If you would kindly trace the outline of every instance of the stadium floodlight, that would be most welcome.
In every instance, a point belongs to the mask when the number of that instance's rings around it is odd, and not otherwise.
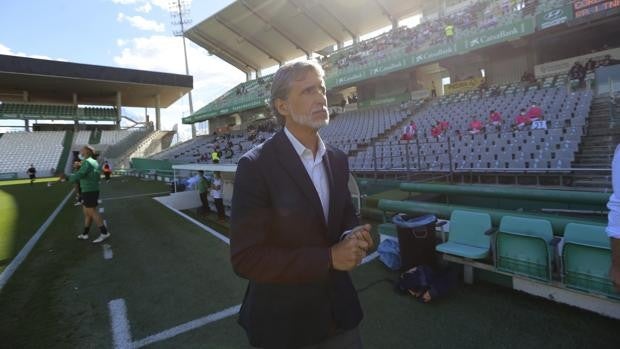
[[[184,35],[185,31],[185,26],[191,23],[189,6],[192,1],[182,0],[174,0],[169,3],[169,11],[171,15],[171,23],[173,28],[173,35],[182,37],[186,74],[189,75],[189,69],[185,37]],[[191,90],[188,94],[190,115],[193,114],[193,104]],[[192,138],[196,137],[196,129],[195,124],[192,124]]]

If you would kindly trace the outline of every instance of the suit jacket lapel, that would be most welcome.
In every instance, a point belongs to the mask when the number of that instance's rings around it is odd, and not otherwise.
[[[279,154],[278,159],[288,173],[309,200],[316,214],[321,218],[321,221],[326,227],[323,210],[320,200],[313,183],[308,174],[301,160],[288,139],[284,131],[280,131],[274,136],[277,141],[277,145],[276,148]]]
[[[323,157],[323,164],[326,168],[326,172],[329,184],[329,198],[328,221],[327,223],[330,230],[330,234],[333,234],[332,230],[332,224],[334,221],[336,211],[336,200],[338,196],[336,192],[332,167],[331,160],[334,158],[331,150],[328,148],[326,152]]]

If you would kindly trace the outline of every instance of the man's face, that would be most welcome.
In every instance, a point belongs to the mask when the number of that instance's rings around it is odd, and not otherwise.
[[[329,114],[327,106],[326,89],[323,79],[314,71],[308,71],[301,80],[295,80],[291,83],[287,101],[280,100],[279,108],[279,112],[287,118],[286,123],[290,122],[317,130],[329,124]]]

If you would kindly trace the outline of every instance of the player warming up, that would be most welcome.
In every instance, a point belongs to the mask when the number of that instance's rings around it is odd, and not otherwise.
[[[93,157],[96,151],[90,146],[84,146],[80,151],[79,157],[81,161],[81,165],[79,170],[71,175],[67,178],[63,173],[60,177],[60,181],[66,178],[71,182],[75,183],[79,182],[81,190],[82,205],[84,216],[84,230],[82,234],[78,235],[78,239],[87,240],[89,237],[89,231],[93,220],[99,229],[100,233],[99,237],[92,242],[99,243],[109,238],[110,234],[107,230],[102,217],[97,211],[99,195],[99,184],[101,172],[98,162]]]

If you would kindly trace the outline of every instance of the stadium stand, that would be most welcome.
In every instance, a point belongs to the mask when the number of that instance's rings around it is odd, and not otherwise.
[[[139,143],[151,133],[147,130],[117,130],[107,131],[103,130],[100,144],[103,146],[110,145],[102,153],[106,158],[115,159],[121,157],[126,152]]]
[[[78,146],[85,145],[91,143],[89,142],[91,135],[92,131],[88,131],[82,130],[76,133],[74,141],[74,145]]]
[[[98,144],[107,145],[111,145],[118,144],[126,138],[131,136],[134,137],[138,136],[132,133],[135,131],[125,130],[103,130],[101,133],[101,138]]]
[[[78,118],[83,119],[114,120],[117,118],[117,109],[106,107],[78,107],[74,105],[47,104],[27,103],[12,103],[6,102],[0,104],[0,115],[9,116],[27,116],[35,118],[40,117],[47,117],[59,119],[74,119]]]
[[[375,139],[387,131],[391,129],[407,117],[407,113],[394,107],[390,108],[382,108],[367,110],[352,111],[339,115],[330,121],[329,125],[320,131],[321,135],[326,142],[338,147],[346,153],[348,153],[352,150],[357,150],[358,146],[362,144],[369,144]]]
[[[404,169],[411,168],[419,170],[446,171],[450,169],[450,154],[454,169],[511,169],[520,170],[527,169],[555,169],[570,168],[581,139],[592,100],[592,92],[588,90],[569,92],[561,85],[563,81],[560,76],[558,86],[546,84],[547,88],[523,88],[517,83],[501,86],[502,95],[496,97],[484,96],[480,99],[478,91],[457,95],[451,95],[438,99],[423,111],[412,116],[407,122],[414,121],[417,126],[417,142],[399,141],[402,131],[398,128],[385,140],[376,142],[375,148],[360,152],[350,160],[351,167],[356,170],[375,169],[373,152],[377,153],[377,169]],[[522,109],[527,109],[534,102],[540,104],[548,129],[516,131],[511,130],[514,117]],[[486,132],[473,135],[467,134],[468,126],[473,117],[479,120],[486,120],[491,109],[500,112],[503,117],[503,123],[499,129],[489,125]],[[431,136],[431,128],[441,121],[450,122],[448,133],[443,137],[435,138]],[[451,137],[448,145],[447,136]]]
[[[0,114],[9,115],[20,115],[43,116],[55,116],[59,117],[64,116],[76,116],[78,108],[76,106],[68,105],[56,105],[16,103],[2,103],[0,106]]]
[[[175,132],[173,131],[158,131],[156,130],[151,132],[147,131],[133,131],[132,134],[119,143],[107,149],[103,154],[108,159],[114,164],[115,168],[130,168],[130,159],[135,157],[146,158],[163,150],[167,149],[170,145]]]
[[[464,8],[441,17],[423,22],[413,28],[401,27],[374,38],[347,47],[332,54],[322,62],[326,71],[335,75],[349,73],[370,64],[379,66],[385,60],[399,54],[410,53],[450,42],[456,38],[468,36],[476,32],[516,21],[527,15],[531,15],[539,1],[477,1]],[[446,35],[446,26],[453,26],[453,36]]]
[[[0,139],[0,173],[16,173],[18,177],[26,177],[26,170],[29,166],[32,163],[38,171],[38,176],[46,176],[51,175],[51,168],[56,169],[63,151],[63,141],[65,136],[65,132],[60,132],[43,131],[39,132],[16,132],[4,134]]]

